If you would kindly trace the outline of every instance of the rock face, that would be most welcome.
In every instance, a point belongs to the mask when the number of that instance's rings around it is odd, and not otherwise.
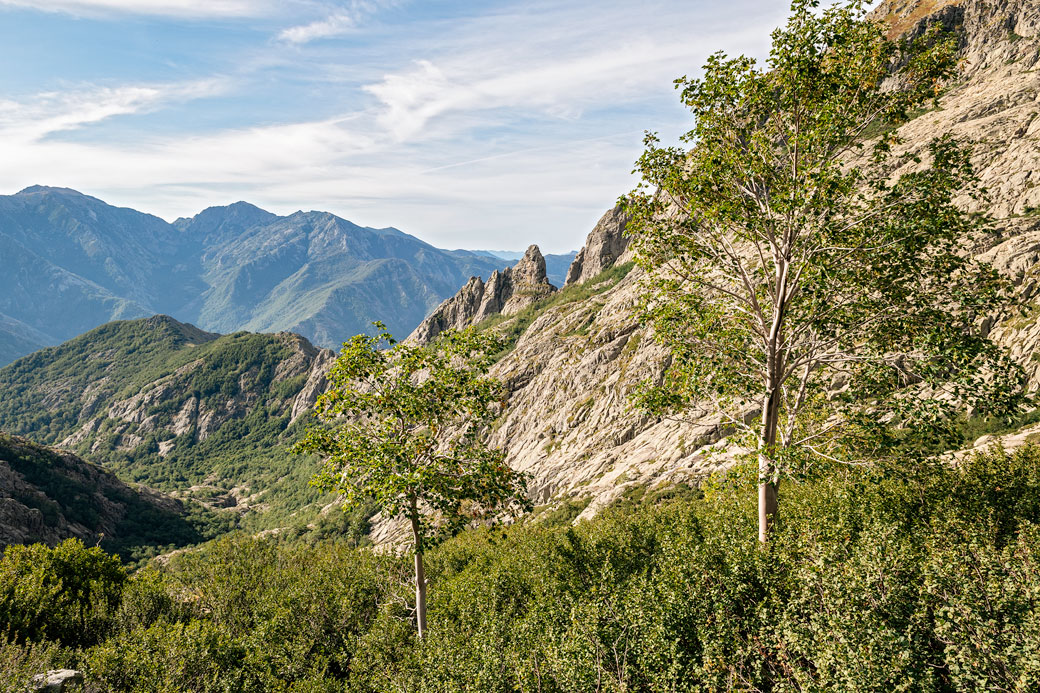
[[[614,265],[625,252],[628,245],[628,239],[624,234],[628,218],[619,205],[604,214],[588,237],[585,245],[579,252],[572,263],[568,272],[565,286],[583,283],[591,279],[604,270]]]
[[[630,408],[629,395],[641,380],[660,378],[670,358],[636,316],[642,272],[635,268],[619,282],[583,300],[555,305],[537,317],[520,337],[514,349],[495,366],[493,374],[508,383],[509,403],[493,436],[513,467],[531,474],[530,490],[536,504],[574,497],[588,499],[587,516],[638,484],[650,487],[705,475],[730,463],[734,449],[727,449],[719,422],[705,412],[692,411],[682,420],[641,417]],[[983,207],[965,198],[964,205],[991,214],[1001,234],[975,251],[1014,279],[1022,306],[991,319],[991,336],[1006,346],[1029,373],[1033,387],[1040,386],[1040,295],[1040,3],[1024,0],[894,1],[877,8],[878,15],[900,21],[899,31],[921,32],[921,22],[937,21],[962,32],[963,73],[942,97],[938,109],[921,115],[900,128],[905,148],[923,151],[932,138],[947,133],[975,142],[973,162],[991,196]],[[615,208],[605,215],[572,265],[566,286],[586,282],[627,255],[623,215]]]
[[[157,544],[169,543],[170,539],[165,533],[184,531],[183,508],[180,502],[147,489],[130,487],[109,472],[66,451],[40,446],[22,438],[0,434],[0,545],[41,542],[53,544],[72,536],[93,544],[103,537],[107,541],[126,539],[129,532],[144,544],[150,540]],[[156,536],[139,536],[154,529],[160,529]],[[155,527],[141,529],[148,521],[155,522]]]
[[[515,266],[500,271],[496,270],[491,273],[486,283],[479,277],[473,277],[451,298],[445,301],[412,332],[408,339],[422,344],[427,343],[442,332],[451,329],[460,329],[479,322],[497,314],[513,315],[557,290],[547,279],[545,260],[537,245],[531,245]]]
[[[517,313],[557,290],[548,281],[546,274],[546,263],[537,245],[530,245],[523,258],[509,271],[511,275],[512,290],[501,311],[504,315],[513,315]]]

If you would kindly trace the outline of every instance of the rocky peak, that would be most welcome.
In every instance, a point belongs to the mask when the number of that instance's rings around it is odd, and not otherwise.
[[[501,310],[504,315],[513,315],[557,290],[549,283],[546,274],[546,265],[545,260],[537,245],[531,245],[517,264],[510,270],[512,285],[512,289],[508,298]]]
[[[575,258],[570,267],[565,284],[567,286],[585,282],[614,265],[627,249],[628,239],[624,234],[628,218],[619,204],[604,214],[588,236],[585,245]]]
[[[537,245],[531,245],[514,267],[493,271],[485,283],[480,277],[472,277],[455,296],[445,301],[412,332],[408,339],[421,343],[427,343],[442,332],[451,329],[461,329],[500,313],[510,315],[517,313],[540,299],[553,293],[557,289],[547,280],[545,259]]]
[[[485,293],[485,284],[480,277],[473,276],[459,291],[455,296],[446,300],[412,332],[408,339],[424,344],[429,342],[440,333],[450,329],[459,329],[466,326],[481,311]],[[499,275],[497,271],[491,275],[493,279]]]

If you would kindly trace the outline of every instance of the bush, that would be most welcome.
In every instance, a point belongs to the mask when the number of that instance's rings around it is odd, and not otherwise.
[[[18,642],[52,640],[70,647],[90,646],[104,639],[110,630],[122,596],[122,588],[127,576],[120,560],[96,547],[86,548],[79,540],[69,539],[52,549],[40,544],[28,546],[8,546],[0,560],[0,624],[6,624],[7,634]]]
[[[70,636],[62,617],[77,611],[47,612],[56,566],[47,547],[10,548],[0,567],[4,615],[22,613],[12,641],[0,646],[0,667],[23,672],[57,663],[79,662],[97,691],[200,691],[505,692],[884,691],[1040,691],[1040,449],[995,451],[969,458],[955,467],[935,461],[891,468],[833,469],[784,490],[787,502],[768,550],[757,545],[754,482],[735,474],[705,483],[701,493],[646,494],[654,503],[635,508],[632,498],[577,526],[531,521],[504,529],[467,531],[426,554],[431,601],[428,637],[420,641],[414,636],[410,561],[336,542],[233,536],[175,556],[161,570],[153,567],[113,584],[119,600],[88,600],[87,618],[105,638],[96,645],[78,641],[76,652],[26,641]],[[71,543],[73,554],[88,552],[98,562],[96,551]]]

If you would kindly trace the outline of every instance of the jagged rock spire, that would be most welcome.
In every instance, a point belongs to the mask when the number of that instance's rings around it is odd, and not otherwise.
[[[555,287],[548,282],[544,257],[537,245],[531,245],[523,257],[514,267],[494,271],[485,283],[478,277],[472,277],[458,293],[445,301],[415,329],[407,339],[421,343],[427,343],[442,332],[451,329],[461,329],[500,313],[512,315],[555,291]]]
[[[614,265],[627,249],[629,240],[623,233],[629,219],[619,204],[604,214],[588,236],[585,246],[581,249],[569,268],[565,286],[585,282]]]

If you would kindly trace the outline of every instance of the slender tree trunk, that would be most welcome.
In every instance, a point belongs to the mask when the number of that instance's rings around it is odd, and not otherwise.
[[[419,639],[423,638],[426,630],[426,584],[423,559],[423,549],[416,501],[413,497],[411,501],[410,518],[415,550],[414,551],[417,626]]]
[[[759,443],[759,497],[758,501],[759,521],[759,540],[762,548],[768,544],[772,527],[778,515],[778,504],[775,461],[775,452],[781,404],[781,385],[786,353],[783,347],[783,332],[788,294],[788,274],[790,267],[785,254],[777,258],[776,273],[775,305],[767,342],[765,394],[762,411],[762,426]]]
[[[779,417],[779,388],[772,385],[773,378],[770,378],[770,384],[763,404],[762,427],[760,436],[758,461],[759,465],[758,512],[759,516],[759,541],[763,546],[768,543],[772,527],[778,515],[778,502],[777,487],[774,481],[776,474],[772,457],[775,447]]]

